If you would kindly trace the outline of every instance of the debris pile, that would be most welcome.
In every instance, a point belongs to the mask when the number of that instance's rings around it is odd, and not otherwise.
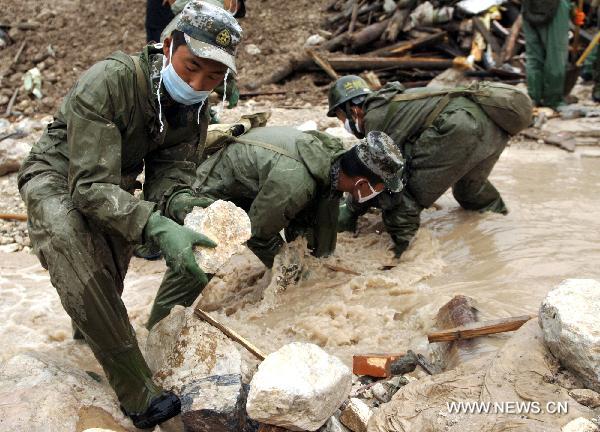
[[[332,0],[325,7],[330,13],[323,25],[327,39],[314,37],[308,38],[306,52],[295,58],[260,83],[254,83],[253,87],[281,81],[294,71],[322,69],[333,79],[339,74],[366,72],[364,77],[375,88],[388,81],[401,81],[408,87],[425,86],[442,71],[454,67],[464,70],[468,79],[499,80],[513,84],[524,80],[524,40],[521,33],[522,23],[519,3],[514,1],[496,0],[475,1],[469,0],[379,0],[375,1],[357,0]]]

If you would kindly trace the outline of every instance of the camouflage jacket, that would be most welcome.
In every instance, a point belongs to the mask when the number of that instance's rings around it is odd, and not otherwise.
[[[157,209],[164,212],[170,198],[181,191],[190,189],[206,136],[208,121],[208,106],[203,107],[197,123],[199,104],[187,107],[173,101],[163,87],[158,86],[162,58],[161,51],[150,45],[138,56],[144,83],[138,81],[135,64],[131,57],[119,51],[94,65],[82,75],[64,99],[58,111],[22,165],[18,179],[20,189],[33,177],[51,171],[67,177],[73,204],[79,211],[109,233],[119,235],[131,243],[141,243],[143,229],[151,213]],[[145,166],[144,201],[132,195],[137,184],[136,178]],[[163,129],[161,132],[157,92],[161,97]]]

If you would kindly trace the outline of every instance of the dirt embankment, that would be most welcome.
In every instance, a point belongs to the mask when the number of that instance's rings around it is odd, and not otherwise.
[[[4,112],[15,89],[21,86],[24,73],[35,66],[40,69],[43,79],[41,101],[20,91],[14,110],[30,115],[38,113],[53,113],[62,98],[81,73],[97,61],[117,50],[133,53],[140,50],[146,42],[144,25],[146,4],[145,0],[102,0],[90,1],[68,0],[45,1],[35,0],[4,0],[0,23],[14,42],[0,50],[0,113]],[[244,32],[244,41],[239,50],[239,79],[241,87],[270,72],[290,55],[301,49],[307,37],[320,26],[324,1],[313,1],[303,0],[291,3],[268,0],[259,1],[249,0],[247,7],[247,17],[241,21]],[[290,93],[290,104],[297,98],[312,101],[324,101],[324,92],[313,84],[309,77],[302,77],[276,88],[286,90],[310,90],[306,93],[294,96]],[[251,44],[259,48],[260,53],[246,48]],[[23,43],[24,47],[15,64],[14,60]]]

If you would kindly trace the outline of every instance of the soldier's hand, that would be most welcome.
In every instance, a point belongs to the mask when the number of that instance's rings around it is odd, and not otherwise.
[[[216,243],[204,235],[180,225],[168,218],[161,216],[159,212],[155,212],[150,217],[144,229],[145,240],[151,242],[160,247],[168,266],[177,273],[190,275],[204,284],[209,283],[206,275],[196,262],[193,251],[194,246],[211,247],[217,247]]]
[[[342,203],[339,208],[339,212],[337,228],[337,232],[345,232],[343,231],[355,232],[357,227],[357,221],[358,217],[349,209],[346,203]]]
[[[209,198],[195,196],[188,192],[183,192],[174,196],[169,202],[167,210],[167,214],[178,223],[183,224],[186,215],[192,211],[194,207],[207,207],[215,201]]]

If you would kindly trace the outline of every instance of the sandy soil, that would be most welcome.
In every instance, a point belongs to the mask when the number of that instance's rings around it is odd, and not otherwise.
[[[3,12],[0,23],[29,23],[36,27],[30,30],[9,29],[9,34],[15,42],[0,51],[0,111],[3,113],[14,90],[22,84],[23,73],[36,65],[42,72],[44,97],[40,100],[21,94],[18,98],[14,109],[29,115],[36,113],[53,113],[61,99],[82,72],[95,62],[118,50],[135,54],[145,43],[145,0],[106,0],[90,1],[68,0],[45,1],[35,0],[3,0],[2,5]],[[271,71],[284,59],[301,48],[308,36],[320,27],[323,0],[314,2],[305,0],[289,3],[272,0],[249,1],[246,18],[241,21],[244,32],[244,39],[239,51],[239,82],[242,87]],[[324,100],[324,90],[316,87],[308,75],[276,87],[288,91],[307,89],[307,93],[284,95],[268,99],[294,101],[298,99],[305,101]],[[262,51],[256,55],[249,54],[245,48],[250,44],[256,45]],[[25,47],[17,63],[12,63],[23,42]],[[275,87],[264,87],[267,91]]]

